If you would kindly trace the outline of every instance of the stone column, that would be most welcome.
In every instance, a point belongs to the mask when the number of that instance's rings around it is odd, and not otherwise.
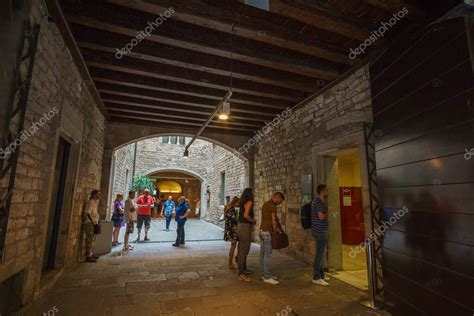
[[[113,150],[108,148],[104,149],[102,170],[101,185],[100,189],[101,191],[100,207],[99,209],[101,218],[107,217],[110,204],[110,192],[112,182],[111,181],[112,174],[113,170],[110,169],[112,168]]]

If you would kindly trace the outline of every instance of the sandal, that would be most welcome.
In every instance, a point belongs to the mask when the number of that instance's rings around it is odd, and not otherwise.
[[[241,281],[250,282],[251,280],[251,279],[244,275],[239,275],[239,280]]]
[[[233,265],[235,264],[230,264],[229,263],[228,268],[232,270],[237,269],[237,266]]]

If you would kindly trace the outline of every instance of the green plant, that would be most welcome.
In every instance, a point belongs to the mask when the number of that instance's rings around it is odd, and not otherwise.
[[[132,190],[137,191],[140,193],[147,189],[149,190],[152,195],[155,188],[155,182],[156,180],[143,175],[139,175],[134,177],[132,184]]]

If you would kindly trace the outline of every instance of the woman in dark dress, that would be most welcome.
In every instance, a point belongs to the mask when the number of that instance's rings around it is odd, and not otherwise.
[[[237,232],[238,232],[239,248],[238,264],[239,276],[239,280],[248,282],[252,280],[246,276],[251,273],[246,266],[247,256],[250,250],[251,243],[252,239],[252,232],[253,226],[256,222],[254,218],[253,204],[254,202],[253,193],[251,188],[246,188],[243,192],[240,199],[239,208],[240,206],[238,220],[239,222]]]
[[[233,264],[233,259],[236,247],[238,242],[237,231],[237,227],[238,221],[237,217],[236,206],[238,205],[239,199],[238,197],[234,197],[229,204],[226,205],[224,211],[225,223],[224,240],[231,242],[229,253],[229,260],[228,269],[234,269],[238,268]]]

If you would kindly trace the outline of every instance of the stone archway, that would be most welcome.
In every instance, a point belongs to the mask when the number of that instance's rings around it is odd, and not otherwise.
[[[243,189],[249,185],[251,161],[241,155],[237,155],[235,150],[229,150],[229,146],[213,140],[203,139],[197,139],[189,149],[190,154],[187,159],[183,159],[185,144],[176,142],[165,142],[163,137],[142,138],[136,142],[130,142],[115,148],[112,152],[109,177],[103,179],[103,192],[107,191],[108,205],[111,205],[110,201],[114,194],[126,191],[135,175],[149,175],[164,172],[181,172],[200,179],[200,189],[201,213],[205,219],[222,226],[219,220],[223,211],[223,202],[226,195],[240,195]],[[188,134],[171,135],[167,134],[162,136],[180,136]],[[108,190],[104,190],[106,181]]]

